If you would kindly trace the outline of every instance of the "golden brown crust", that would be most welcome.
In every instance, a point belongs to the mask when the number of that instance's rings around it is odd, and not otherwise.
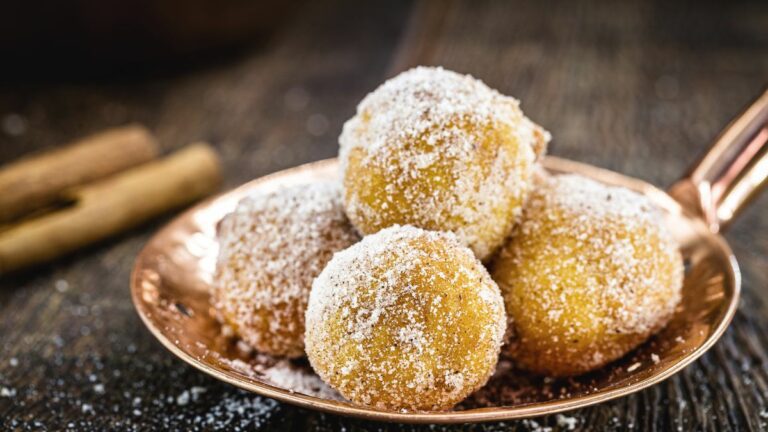
[[[425,231],[417,228],[396,226],[384,230],[337,254],[314,283],[307,312],[306,350],[313,368],[328,383],[353,402],[393,410],[436,410],[449,409],[485,383],[495,369],[506,322],[503,303],[499,290],[482,265],[467,248],[460,245],[452,234]]]
[[[537,177],[538,185],[532,194],[518,230],[496,259],[492,273],[502,291],[510,321],[510,343],[507,352],[521,367],[543,374],[558,376],[579,374],[602,366],[624,355],[666,324],[680,300],[683,274],[682,259],[677,245],[665,228],[659,212],[647,198],[624,189],[605,186],[580,176]]]
[[[298,357],[303,355],[304,315],[312,281],[318,275],[335,252],[349,246],[359,239],[342,210],[339,185],[334,182],[321,182],[308,185],[299,185],[247,198],[240,202],[236,210],[222,221],[218,234],[221,247],[214,280],[213,302],[220,319],[248,344],[259,352],[286,357]]]
[[[361,102],[356,115],[345,124],[340,140],[345,210],[360,233],[369,234],[395,224],[409,224],[430,230],[451,231],[482,260],[486,260],[500,246],[519,216],[523,202],[530,188],[530,179],[535,161],[545,150],[550,135],[524,116],[517,100],[500,94],[474,78],[437,68],[420,67],[406,72],[386,82]]]

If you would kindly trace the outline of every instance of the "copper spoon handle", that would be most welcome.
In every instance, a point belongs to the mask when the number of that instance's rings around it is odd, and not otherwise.
[[[768,90],[766,90],[719,134],[711,148],[686,176],[671,187],[669,193],[690,210],[701,216],[712,232],[717,233],[723,230],[748,203],[767,182],[768,178]]]

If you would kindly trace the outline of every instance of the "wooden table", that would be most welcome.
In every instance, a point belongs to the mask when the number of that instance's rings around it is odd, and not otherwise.
[[[526,113],[555,134],[550,153],[617,170],[662,185],[669,185],[702,152],[719,129],[768,82],[768,3],[758,1],[721,4],[696,2],[638,1],[587,2],[542,0],[534,2],[337,2],[309,5],[264,46],[213,65],[164,76],[92,81],[0,84],[0,163],[111,126],[137,120],[151,127],[167,152],[201,138],[212,143],[222,154],[228,187],[283,168],[336,155],[340,125],[352,114],[357,101],[387,77],[415,64],[438,64],[479,77],[493,87],[521,99]],[[554,416],[523,422],[433,428],[372,423],[309,412],[242,392],[193,370],[164,350],[140,322],[129,299],[128,280],[134,256],[166,218],[45,267],[0,281],[0,430],[209,430],[217,427],[272,430],[535,430],[537,425],[563,429]],[[745,290],[740,309],[729,331],[708,354],[670,380],[633,396],[574,412],[578,430],[758,430],[768,428],[768,217],[768,194],[761,196],[726,235],[742,266]]]

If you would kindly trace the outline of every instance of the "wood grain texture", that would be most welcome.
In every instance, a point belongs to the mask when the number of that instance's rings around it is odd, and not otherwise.
[[[705,149],[718,130],[768,82],[768,4],[760,1],[708,2],[620,1],[593,3],[584,1],[490,2],[467,1],[375,4],[358,2],[312,4],[265,48],[231,62],[177,76],[87,84],[4,85],[0,90],[0,163],[107,127],[135,121],[149,125],[166,152],[196,139],[212,142],[222,155],[228,186],[292,165],[335,155],[338,131],[360,98],[388,75],[416,64],[438,64],[475,75],[492,86],[521,99],[525,113],[554,133],[551,153],[620,171],[666,187]],[[449,427],[378,424],[305,411],[235,390],[187,367],[162,348],[141,325],[128,299],[128,273],[137,250],[163,221],[158,222],[32,273],[0,281],[0,394],[16,393],[0,398],[0,429],[42,430],[105,430],[209,430],[217,426],[235,429],[338,431],[470,431],[535,430],[537,425],[566,430],[556,416],[527,421]],[[768,422],[768,218],[768,194],[761,196],[726,234],[742,267],[745,295],[730,330],[708,354],[672,379],[630,397],[569,413],[583,431],[622,430],[765,430]],[[17,136],[16,119],[7,121],[10,112],[26,120],[26,132]]]

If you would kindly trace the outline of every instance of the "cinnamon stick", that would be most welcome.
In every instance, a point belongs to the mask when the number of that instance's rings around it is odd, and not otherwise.
[[[62,200],[62,193],[72,187],[85,184],[157,158],[158,148],[154,138],[146,128],[138,125],[128,125],[99,133],[80,140],[66,147],[13,163],[0,169],[0,224],[9,222],[22,217],[38,209],[52,205]]]
[[[70,191],[76,201],[74,205],[38,218],[26,221],[0,233],[0,275],[36,264],[48,261],[138,225],[169,210],[183,206],[212,193],[220,182],[219,160],[215,152],[207,144],[200,143],[189,146],[163,159],[134,168],[97,182]]]

